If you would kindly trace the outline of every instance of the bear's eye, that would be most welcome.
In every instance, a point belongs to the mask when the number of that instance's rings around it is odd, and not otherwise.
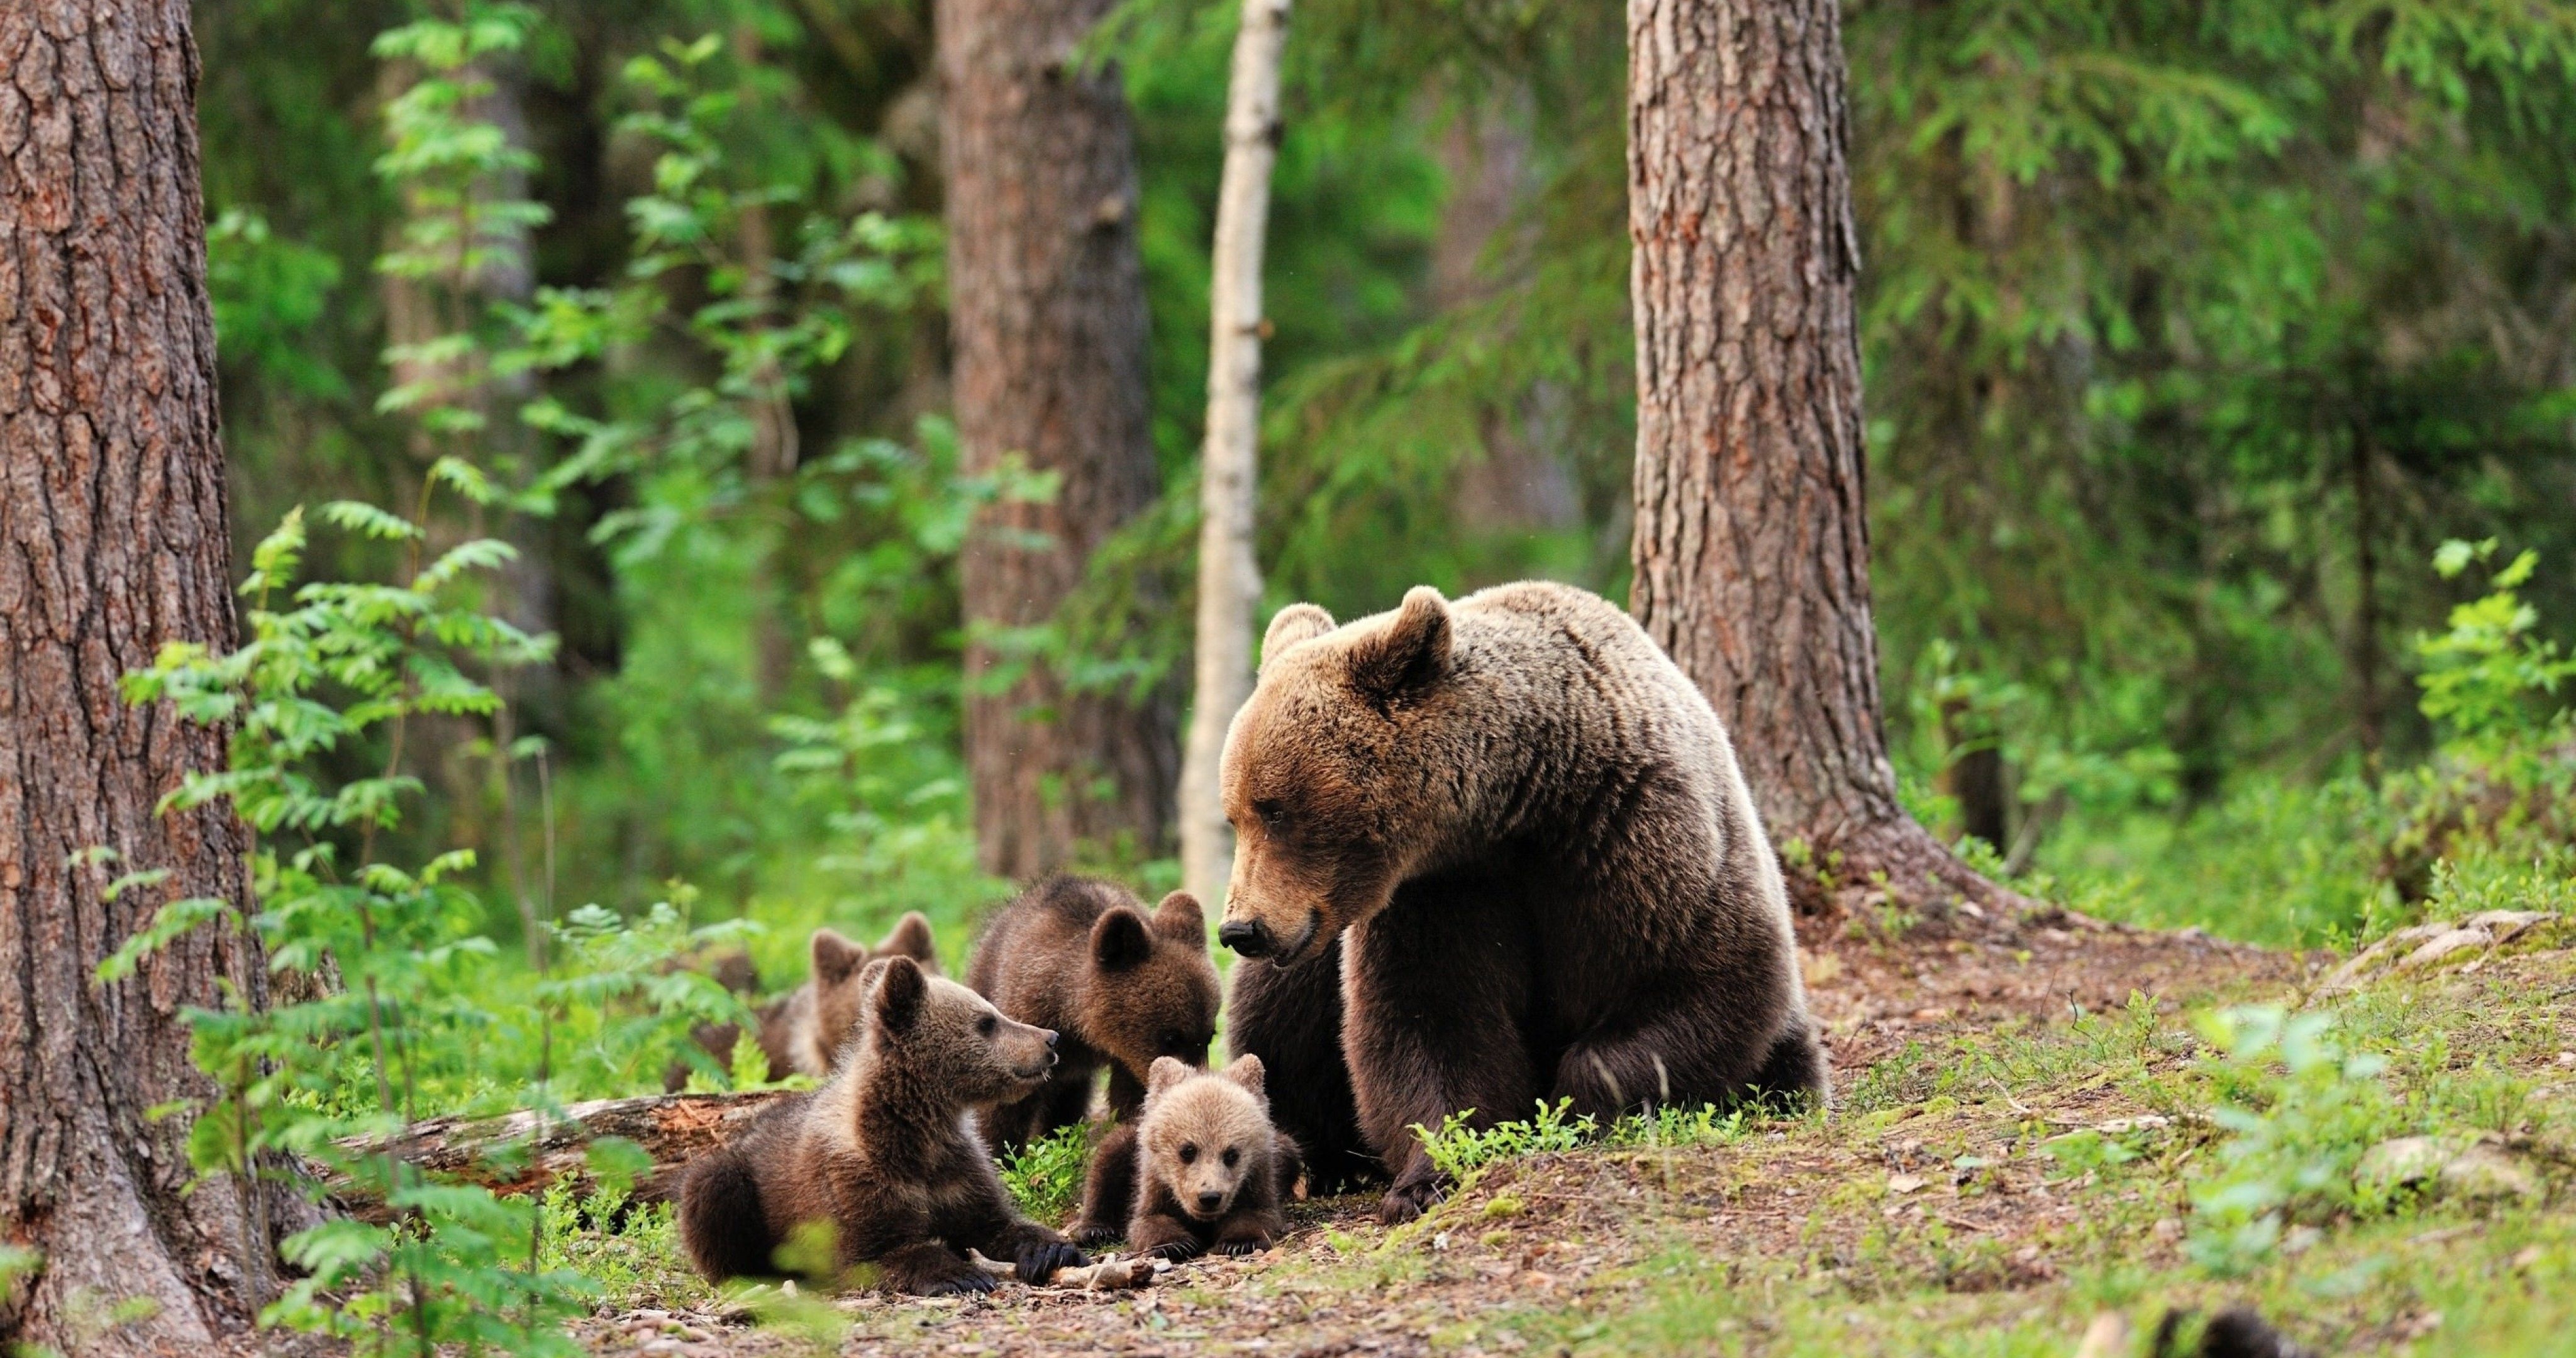
[[[1230,1147],[1223,1151],[1221,1158],[1223,1165],[1229,1169],[1236,1167],[1240,1159],[1240,1152],[1238,1148]]]
[[[1199,1148],[1193,1143],[1184,1143],[1180,1148],[1178,1153],[1180,1161],[1185,1165],[1195,1163],[1199,1153]]]
[[[1283,803],[1274,799],[1264,799],[1253,802],[1253,809],[1266,828],[1275,831],[1284,828],[1288,819],[1287,810]]]
[[[980,1035],[991,1038],[998,1030],[998,1021],[995,1015],[988,1013],[979,1018],[977,1022],[977,1030]]]
[[[1188,1049],[1187,1036],[1179,1030],[1166,1030],[1159,1038],[1160,1049],[1167,1054],[1178,1055],[1186,1053]]]

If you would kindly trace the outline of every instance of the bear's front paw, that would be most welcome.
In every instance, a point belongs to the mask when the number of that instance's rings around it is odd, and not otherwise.
[[[1057,1269],[1083,1266],[1090,1262],[1084,1251],[1072,1243],[1039,1241],[1023,1246],[1016,1257],[1016,1274],[1021,1281],[1033,1285],[1045,1285]]]
[[[1177,1263],[1196,1257],[1203,1251],[1203,1246],[1195,1239],[1186,1237],[1167,1241],[1141,1252],[1146,1255]]]
[[[933,1297],[966,1294],[979,1294],[992,1292],[998,1284],[994,1277],[979,1270],[936,1279],[923,1284],[917,1289],[918,1295]]]
[[[1067,1232],[1072,1240],[1085,1247],[1096,1247],[1114,1243],[1123,1237],[1124,1227],[1114,1223],[1093,1221],[1082,1221],[1075,1224]]]
[[[1266,1248],[1268,1243],[1266,1238],[1243,1238],[1239,1239],[1220,1240],[1213,1248],[1215,1252],[1231,1256],[1247,1256]]]
[[[1382,1223],[1389,1226],[1400,1225],[1417,1219],[1445,1196],[1445,1184],[1437,1174],[1409,1177],[1396,1183],[1381,1200],[1380,1215]]]

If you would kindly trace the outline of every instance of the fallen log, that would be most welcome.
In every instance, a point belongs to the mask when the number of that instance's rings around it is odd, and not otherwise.
[[[479,1183],[504,1196],[538,1192],[564,1181],[584,1196],[596,1189],[588,1151],[593,1140],[614,1136],[635,1143],[651,1161],[633,1180],[630,1203],[669,1201],[687,1167],[787,1093],[775,1090],[718,1094],[669,1094],[576,1103],[551,1116],[529,1109],[497,1117],[446,1116],[414,1123],[393,1139],[394,1154],[404,1162],[447,1179]],[[389,1215],[371,1187],[334,1175],[326,1176],[331,1194],[355,1218],[379,1222]],[[387,1147],[383,1138],[351,1138],[338,1143],[343,1150],[362,1156],[382,1155]]]

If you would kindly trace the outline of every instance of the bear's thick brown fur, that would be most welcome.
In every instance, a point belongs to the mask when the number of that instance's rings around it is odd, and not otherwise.
[[[1044,1281],[1055,1268],[1086,1262],[1061,1235],[1018,1214],[983,1147],[962,1125],[967,1111],[1024,1095],[1044,1082],[1055,1062],[1055,1033],[1006,1019],[989,1002],[957,983],[929,976],[909,956],[871,963],[862,976],[864,1020],[830,1081],[817,1091],[784,1099],[691,1170],[680,1189],[679,1229],[691,1263],[709,1280],[778,1273],[777,1251],[802,1227],[825,1222],[831,1230],[834,1278],[869,1263],[886,1290],[925,1294],[989,1290],[994,1282],[965,1255],[968,1249],[1015,1262],[1023,1281]]]
[[[1319,1062],[1310,1011],[1339,989],[1341,1046],[1362,1132],[1395,1179],[1381,1210],[1390,1222],[1415,1217],[1443,1187],[1412,1129],[1471,1108],[1478,1124],[1527,1116],[1542,1096],[1605,1120],[1641,1106],[1826,1095],[1826,1060],[1805,1010],[1783,881],[1724,731],[1706,699],[1622,610],[1587,592],[1556,584],[1520,582],[1450,602],[1426,586],[1409,591],[1401,609],[1340,627],[1313,605],[1292,605],[1271,622],[1255,692],[1233,721],[1220,780],[1238,845],[1221,939],[1278,967],[1258,1005],[1230,1014],[1229,1045],[1278,1067]],[[1316,969],[1336,938],[1344,945],[1338,978]]]
[[[1280,1204],[1300,1172],[1296,1145],[1274,1129],[1269,1115],[1261,1059],[1243,1055],[1218,1072],[1204,1074],[1172,1058],[1159,1059],[1150,1070],[1147,1099],[1133,1124],[1136,1192],[1125,1234],[1134,1251],[1179,1260],[1207,1252],[1246,1254],[1267,1248],[1287,1230]]]
[[[1194,897],[1174,891],[1148,917],[1140,900],[1112,882],[1060,876],[1035,886],[996,913],[967,966],[968,983],[1014,1020],[1058,1030],[1062,1062],[1045,1088],[1020,1101],[991,1111],[982,1119],[986,1142],[997,1156],[1085,1118],[1099,1067],[1109,1065],[1108,1107],[1123,1120],[1143,1101],[1145,1074],[1159,1057],[1175,1056],[1196,1067],[1205,1063],[1220,1005],[1219,981],[1207,948],[1203,913]]]
[[[771,1080],[796,1072],[820,1078],[828,1074],[857,1017],[863,996],[858,977],[869,962],[900,956],[912,958],[930,974],[938,975],[935,938],[926,916],[908,911],[875,948],[866,948],[828,928],[817,929],[809,940],[810,978],[796,990],[756,1010],[757,1036]],[[736,1024],[699,1024],[691,1030],[692,1041],[722,1065],[730,1061],[741,1030]],[[676,1059],[666,1070],[666,1091],[675,1092],[685,1087],[691,1063]],[[723,968],[720,958],[716,977],[738,991]],[[749,976],[749,956],[736,953],[744,974]]]

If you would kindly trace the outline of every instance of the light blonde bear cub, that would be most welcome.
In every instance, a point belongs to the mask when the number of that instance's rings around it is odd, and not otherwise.
[[[1146,1098],[1137,1127],[1137,1193],[1126,1235],[1133,1250],[1179,1260],[1211,1250],[1244,1255],[1270,1246],[1287,1228],[1279,1203],[1299,1174],[1302,1160],[1293,1142],[1272,1128],[1264,1086],[1264,1069],[1259,1057],[1244,1055],[1217,1072],[1201,1072],[1170,1056],[1156,1060],[1150,1068]]]

